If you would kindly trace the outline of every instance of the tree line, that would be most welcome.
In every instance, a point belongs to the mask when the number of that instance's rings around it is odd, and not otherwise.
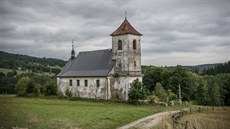
[[[143,79],[143,83],[136,80],[132,83],[132,87],[130,90],[129,95],[130,99],[136,100],[149,98],[152,99],[160,99],[159,101],[167,102],[174,99],[178,99],[179,87],[181,87],[181,95],[183,101],[192,101],[197,104],[204,105],[230,105],[230,73],[228,72],[219,73],[215,75],[205,75],[205,73],[200,74],[193,72],[187,70],[181,66],[178,66],[173,68],[149,66],[145,69]],[[218,65],[212,69],[218,69],[220,65]]]
[[[230,73],[230,61],[223,63],[218,63],[217,66],[209,68],[203,70],[203,74],[206,75],[215,75],[221,73]]]

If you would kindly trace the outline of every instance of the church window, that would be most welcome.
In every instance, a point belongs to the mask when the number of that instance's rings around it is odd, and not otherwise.
[[[133,43],[133,49],[136,49],[136,40],[134,38]]]
[[[134,61],[134,67],[136,67],[136,61]]]
[[[80,86],[80,80],[77,80],[77,86]]]
[[[88,85],[88,80],[84,80],[85,84],[85,87],[89,86]]]
[[[100,85],[100,80],[96,80],[96,84],[98,88]]]
[[[70,78],[69,82],[69,86],[72,86],[72,80]]]
[[[122,50],[122,41],[120,39],[118,42],[118,50]]]

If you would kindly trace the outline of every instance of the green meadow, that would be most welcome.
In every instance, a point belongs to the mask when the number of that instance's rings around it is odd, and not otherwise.
[[[108,128],[113,129],[129,123],[133,121],[149,115],[164,111],[177,109],[180,107],[170,107],[152,106],[134,105],[130,104],[107,101],[78,100],[53,99],[37,98],[25,98],[7,95],[0,95],[0,128],[8,128],[17,127],[21,128],[44,129],[83,128],[84,129],[103,129]]]

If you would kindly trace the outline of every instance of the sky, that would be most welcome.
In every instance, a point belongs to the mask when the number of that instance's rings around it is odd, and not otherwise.
[[[112,39],[109,35],[118,28],[125,18],[125,10],[127,13],[127,18],[134,28],[144,35],[141,37],[142,57],[142,65],[168,66],[183,65],[193,65],[213,63],[221,63],[230,60],[230,0],[67,0],[0,0],[0,51],[34,56],[39,57],[56,58],[66,60],[70,58],[72,39],[74,40],[76,54],[82,51],[87,51],[105,49],[110,49],[112,46]]]

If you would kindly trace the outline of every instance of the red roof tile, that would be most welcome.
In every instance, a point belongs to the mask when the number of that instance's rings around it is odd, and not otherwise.
[[[125,17],[125,19],[118,29],[116,30],[111,34],[110,35],[110,36],[114,36],[128,34],[132,34],[141,36],[142,34],[138,32],[138,31],[134,29],[127,19]]]

